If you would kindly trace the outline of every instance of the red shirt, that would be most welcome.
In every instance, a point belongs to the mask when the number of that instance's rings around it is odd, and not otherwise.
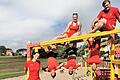
[[[66,32],[68,36],[69,37],[70,37],[75,33],[78,31],[79,27],[78,22],[76,22],[76,26],[73,26],[73,21]]]
[[[99,52],[100,46],[100,40],[97,40],[93,41],[95,40],[91,41],[88,40],[88,47],[90,51],[90,56],[87,60],[87,63],[90,64],[96,63],[97,64],[101,63],[103,61],[99,58],[99,54],[100,50]]]
[[[97,17],[98,18],[100,19],[103,18],[107,20],[107,23],[105,24],[107,24],[105,28],[107,29],[105,30],[113,30],[114,28],[113,29],[112,25],[116,26],[116,18],[117,20],[120,15],[119,9],[114,7],[111,7],[108,13],[106,13],[102,10]]]
[[[90,57],[95,55],[99,55],[100,44],[100,40],[93,41],[95,40],[89,41],[88,39],[88,47],[90,51]]]
[[[47,63],[48,67],[48,71],[51,72],[53,70],[57,70],[57,66],[59,66],[59,65],[56,58],[52,57],[49,57],[47,62],[49,63]]]
[[[75,69],[77,68],[76,61],[76,57],[74,56],[70,56],[69,58],[68,56],[67,64],[64,65],[64,67],[68,69],[69,68],[71,67]]]
[[[40,62],[35,61],[37,62],[29,61],[27,63],[26,61],[25,67],[28,71],[29,69],[29,76],[27,80],[40,80],[39,75],[40,63]]]

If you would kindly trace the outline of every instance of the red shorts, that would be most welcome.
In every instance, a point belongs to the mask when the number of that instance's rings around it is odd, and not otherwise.
[[[65,32],[69,38],[70,37],[74,34],[77,32],[76,31],[72,30],[68,32]]]
[[[115,29],[114,25],[115,26],[116,25],[112,23],[111,24],[108,20],[105,25],[101,28],[98,30],[103,31],[110,31]]]
[[[107,22],[105,25],[105,30],[110,31],[115,29],[116,28],[113,26],[116,26],[108,21]]]

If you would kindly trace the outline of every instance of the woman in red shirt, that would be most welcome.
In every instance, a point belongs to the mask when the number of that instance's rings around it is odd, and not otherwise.
[[[90,55],[90,57],[84,60],[89,64],[92,65],[93,72],[94,70],[96,74],[98,76],[102,75],[101,74],[101,73],[99,69],[99,67],[98,69],[96,64],[100,64],[102,61],[103,60],[99,57],[100,47],[100,39],[101,41],[100,37],[95,37],[97,38],[92,38],[88,39],[88,47]]]
[[[82,26],[80,22],[79,20],[78,22],[78,13],[77,12],[73,13],[72,17],[74,19],[68,23],[68,26],[62,34],[56,37],[56,39],[60,39],[69,37],[73,36],[77,36],[80,35],[81,26]]]
[[[42,71],[43,70],[46,72],[50,72],[51,77],[54,78],[56,77],[56,70],[60,69],[63,65],[63,63],[59,64],[57,60],[54,52],[53,51],[49,51],[48,53],[47,66],[48,67],[42,67]]]
[[[66,50],[67,56],[68,54],[67,63],[64,63],[64,67],[67,69],[68,69],[69,76],[70,75],[72,75],[74,71],[74,69],[76,69],[82,65],[79,63],[77,65],[76,58],[77,52],[77,48],[75,47],[70,47]]]
[[[99,56],[100,48],[100,39],[96,38],[90,38],[88,41],[88,47],[90,55],[90,57],[86,60],[88,64],[94,64],[92,63],[99,64],[102,62],[102,61]]]
[[[33,53],[32,58],[32,60],[26,62],[25,66],[24,67],[25,71],[27,72],[28,70],[29,75],[27,79],[28,80],[40,80],[39,74],[40,66],[40,61],[38,61],[39,55],[39,53]]]

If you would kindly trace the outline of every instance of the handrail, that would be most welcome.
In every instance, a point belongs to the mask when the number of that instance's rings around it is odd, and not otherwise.
[[[98,32],[89,34],[85,34],[78,36],[76,36],[68,38],[59,39],[53,40],[49,40],[44,42],[40,42],[40,46],[48,45],[60,43],[68,42],[77,40],[86,39],[92,37],[102,36],[116,33],[120,33],[120,29],[116,30],[108,31],[101,32]]]

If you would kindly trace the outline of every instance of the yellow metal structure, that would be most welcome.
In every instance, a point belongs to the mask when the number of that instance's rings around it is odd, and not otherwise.
[[[111,71],[110,74],[110,79],[113,80],[114,80],[115,74],[114,67],[112,61],[114,61],[114,53],[115,45],[113,43],[112,46],[110,56],[111,63],[110,64]]]
[[[38,49],[42,48],[40,47],[34,47],[36,53],[37,51],[38,53]]]
[[[85,61],[85,68],[84,69],[86,75],[87,72],[87,63]],[[86,56],[86,52],[85,50],[85,54]],[[86,80],[86,78],[84,79]]]
[[[54,44],[67,42],[79,40],[84,40],[89,38],[92,37],[102,36],[116,33],[120,33],[120,29],[116,30],[109,31],[99,32],[89,34],[79,35],[81,36],[76,36],[68,38],[54,40],[44,41],[46,42],[41,42],[40,41],[39,46],[43,46],[50,45]],[[114,47],[115,47],[113,43],[112,48],[110,56],[111,54],[111,59],[110,57],[111,61],[111,66],[110,64],[111,68],[111,80],[114,80],[114,74],[113,61],[115,65],[117,63],[115,62],[114,61]],[[30,47],[27,47],[27,52],[28,50],[27,56],[27,60],[31,59],[29,58],[30,56]],[[120,65],[119,67],[119,72],[120,70]],[[120,71],[119,73],[119,78],[120,76]],[[38,46],[33,46],[33,47],[37,47]],[[38,49],[36,48],[36,52]],[[91,76],[92,78],[92,75]]]
[[[92,65],[90,65],[90,73],[91,71],[90,76],[90,80],[93,80],[93,74]]]
[[[41,46],[55,44],[60,43],[73,41],[77,40],[86,39],[91,37],[102,36],[111,34],[118,33],[120,32],[120,29],[116,30],[109,31],[99,32],[89,34],[79,35],[81,36],[76,36],[68,38],[60,39],[55,40],[51,40],[43,42],[40,43]]]

